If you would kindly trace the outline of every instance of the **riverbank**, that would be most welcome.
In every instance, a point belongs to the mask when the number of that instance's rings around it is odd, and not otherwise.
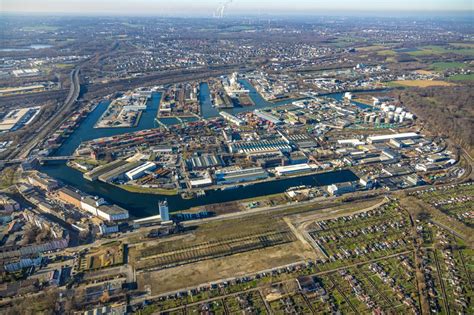
[[[146,187],[130,185],[118,185],[114,184],[114,186],[129,192],[141,194],[151,194],[167,196],[173,196],[178,195],[178,189],[168,189],[158,188]]]

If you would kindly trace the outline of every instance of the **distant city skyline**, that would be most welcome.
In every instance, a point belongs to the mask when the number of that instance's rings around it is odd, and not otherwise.
[[[184,0],[93,0],[2,0],[0,4],[0,11],[16,13],[49,13],[86,14],[137,15],[166,15],[211,16],[222,4],[227,3],[227,10],[226,15],[232,15],[251,14],[255,15],[264,14],[303,14],[348,13],[360,14],[362,12],[372,13],[377,12],[387,15],[404,13],[408,14],[421,13],[436,13],[441,14],[461,12],[468,13],[474,10],[474,1],[470,0],[369,0],[362,1],[346,0],[333,1],[305,0],[284,1],[280,0],[204,0],[200,1]]]

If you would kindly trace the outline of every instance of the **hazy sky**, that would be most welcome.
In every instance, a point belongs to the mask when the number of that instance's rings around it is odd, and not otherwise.
[[[213,11],[226,0],[0,0],[0,11],[5,12],[63,13],[69,13],[86,14],[90,13],[101,14],[116,14],[131,15],[135,14],[164,15],[184,14],[189,15],[212,15]],[[255,14],[276,13],[299,13],[316,14],[331,11],[343,10],[344,12],[361,11],[403,11],[437,12],[456,11],[474,11],[474,0],[233,0],[228,7],[228,14],[240,14],[251,13]]]

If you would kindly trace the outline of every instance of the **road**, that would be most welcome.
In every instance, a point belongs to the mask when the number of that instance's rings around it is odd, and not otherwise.
[[[80,71],[80,66],[78,66],[72,70],[70,74],[70,80],[71,82],[69,92],[63,104],[57,112],[39,127],[39,129],[35,131],[35,135],[23,146],[21,146],[21,150],[18,156],[23,159],[28,157],[33,149],[43,140],[47,138],[48,134],[62,123],[72,107],[78,99],[80,91],[80,79],[79,75]]]

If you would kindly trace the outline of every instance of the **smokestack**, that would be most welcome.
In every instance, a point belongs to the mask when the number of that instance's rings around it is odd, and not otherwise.
[[[225,14],[225,12],[229,4],[230,4],[234,1],[232,0],[228,0],[220,4],[215,13],[214,12],[214,17],[217,18],[223,18]]]

